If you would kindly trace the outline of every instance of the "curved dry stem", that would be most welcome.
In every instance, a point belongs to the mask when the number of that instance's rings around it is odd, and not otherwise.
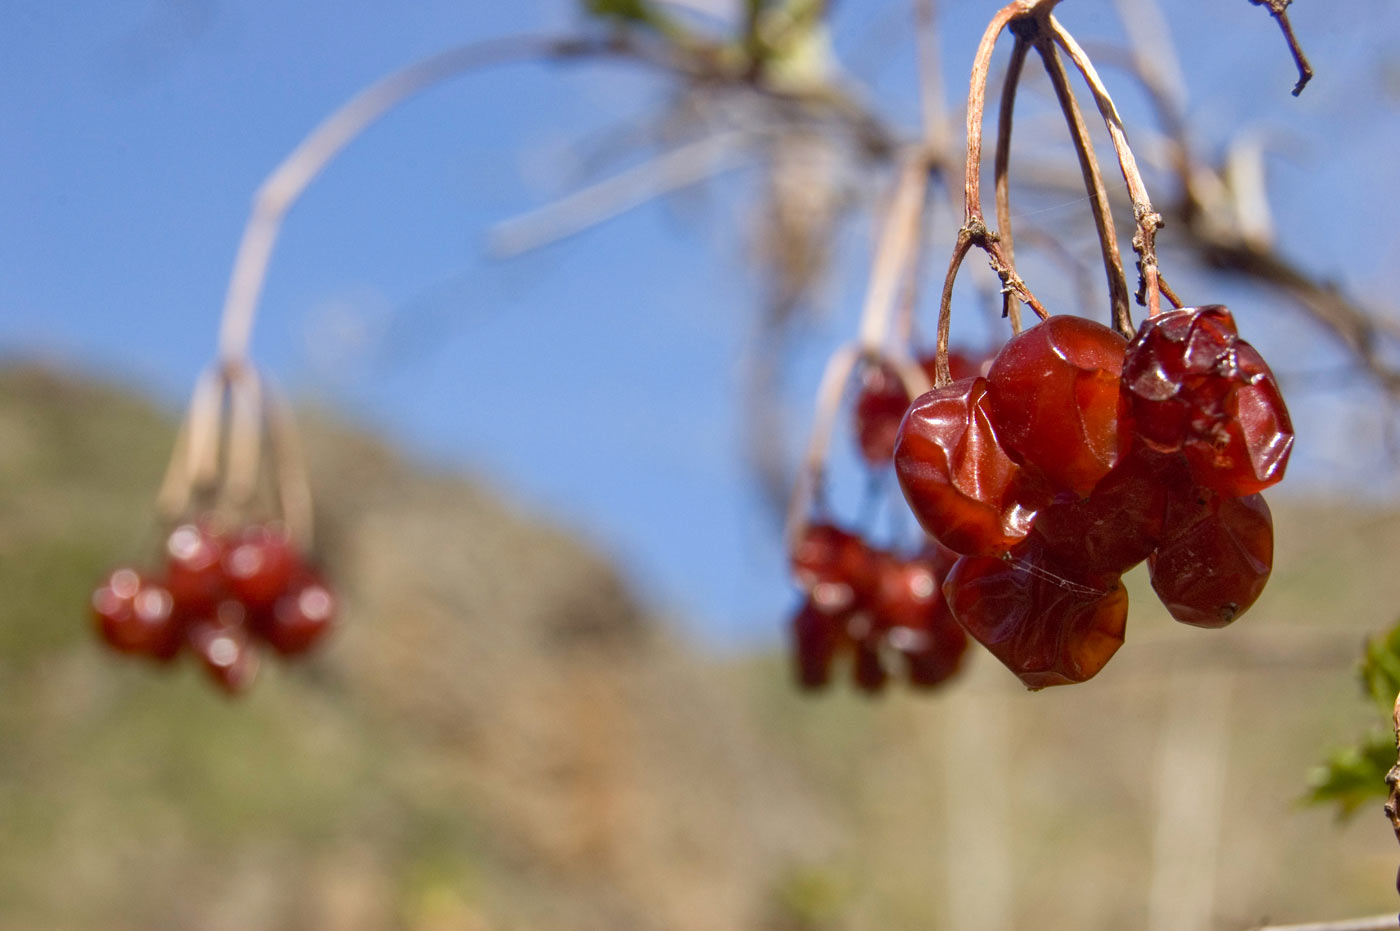
[[[1153,208],[1116,107],[1090,59],[1073,37],[1053,16],[1048,15],[1046,23],[1055,41],[1068,55],[1087,82],[1110,135],[1133,205],[1137,231],[1133,240],[1133,246],[1139,257],[1140,283],[1137,299],[1147,307],[1150,317],[1160,312],[1160,291],[1155,244],[1156,232],[1162,224],[1162,218]]]
[[[921,111],[925,141],[932,150],[942,152],[948,147],[949,132],[938,40],[937,11],[934,0],[914,0],[914,14]]]
[[[1069,84],[1068,76],[1054,45],[1043,36],[1036,41],[1036,47],[1051,81],[1065,117],[1079,162],[1099,239],[1109,290],[1112,325],[1126,338],[1131,339],[1134,333],[1129,307],[1128,289],[1108,196],[1086,123]]]
[[[971,234],[964,228],[958,235],[941,294],[936,343],[936,353],[934,387],[939,388],[944,387],[952,381],[948,358],[951,321],[951,306],[954,287],[958,271],[973,244]]]
[[[225,299],[218,344],[218,356],[225,366],[238,365],[246,356],[251,330],[270,258],[285,215],[308,186],[342,150],[372,124],[403,101],[443,80],[487,66],[544,57],[576,56],[604,49],[597,43],[583,40],[522,36],[478,42],[436,54],[373,83],[320,123],[262,183],[255,195],[252,210],[240,243]]]
[[[1014,45],[1003,85],[999,109],[997,141],[994,159],[994,178],[995,202],[998,228],[1011,272],[1015,272],[1015,257],[1011,218],[1009,188],[1009,163],[1015,99],[1030,43],[1018,35]],[[1019,333],[1021,329],[1020,309],[1018,304],[1011,302],[1007,309],[1013,331]]]
[[[280,515],[289,536],[302,552],[310,552],[313,541],[313,507],[309,481],[298,433],[290,407],[274,385],[269,384],[264,394],[264,409],[273,460],[274,484]]]
[[[235,511],[245,510],[258,492],[258,474],[262,460],[263,407],[262,386],[252,368],[245,365],[229,375],[228,384],[229,403],[228,445],[224,461],[224,479],[219,488],[220,503]]]
[[[1013,19],[1028,14],[1027,2],[1012,2],[997,12],[984,32],[975,55],[971,73],[966,118],[966,143],[964,221],[969,227],[975,221],[984,221],[980,196],[980,184],[982,149],[982,124],[991,59],[997,39]]]
[[[813,425],[805,455],[795,478],[787,515],[785,537],[789,551],[793,551],[808,523],[814,503],[821,492],[826,458],[835,421],[847,385],[857,365],[866,354],[858,343],[847,343],[836,350],[829,359],[819,386],[815,406]]]
[[[872,264],[872,269],[860,318],[859,342],[866,353],[877,353],[888,339],[899,283],[909,273],[916,254],[928,184],[929,168],[922,155],[915,153],[904,161],[886,216]]]
[[[203,372],[197,380],[185,418],[177,434],[173,452],[157,495],[156,508],[163,521],[172,522],[181,518],[187,511],[196,488],[209,488],[218,474],[219,438],[222,431],[225,378],[221,369],[211,368]]]

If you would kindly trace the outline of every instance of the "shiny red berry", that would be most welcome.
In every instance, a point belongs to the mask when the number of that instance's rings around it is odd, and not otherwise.
[[[866,366],[861,375],[861,389],[854,407],[854,431],[862,457],[870,467],[883,467],[891,461],[901,420],[912,401],[897,372],[887,363]],[[968,354],[950,350],[948,357],[953,380],[980,375],[981,363]],[[918,363],[931,383],[935,377],[936,355],[930,354],[920,358]]]
[[[1257,350],[1238,337],[1233,319],[1225,307],[1215,305],[1169,311],[1145,320],[1127,350],[1122,379],[1124,444],[1139,443],[1161,452],[1183,452],[1198,482],[1223,494],[1238,497],[1258,492],[1282,479],[1294,440],[1293,427],[1276,380]]]
[[[944,592],[954,616],[971,637],[981,643],[1031,689],[1081,682],[1097,674],[1123,642],[1128,602],[1126,591],[1116,577],[1078,580],[1048,561],[1043,551],[1029,541],[1003,558],[964,557],[954,566],[945,582]]]
[[[790,559],[792,572],[798,583],[810,597],[814,606],[829,613],[846,612],[868,597],[876,579],[876,561],[873,552],[859,536],[828,523],[810,524],[803,529],[794,546]]]
[[[229,591],[251,608],[269,607],[285,592],[302,566],[298,552],[283,529],[275,525],[255,525],[246,528],[230,541],[222,556],[222,571]]]
[[[1196,626],[1214,628],[1228,625],[1250,607],[1261,593],[1271,572],[1273,552],[1273,531],[1270,510],[1260,494],[1238,498],[1212,495],[1202,515],[1175,528],[1172,534],[1148,560],[1152,586],[1175,620]]]
[[[122,568],[112,573],[104,583],[94,591],[92,598],[93,613],[103,640],[120,652],[158,654],[176,627],[171,594],[161,585],[144,579],[134,569]]]
[[[999,444],[987,412],[987,380],[980,378],[960,380],[922,395],[908,411],[901,426],[895,452],[896,473],[909,506],[926,531],[947,548],[966,554],[994,554],[1006,551],[1028,533],[1040,497]]]
[[[842,643],[842,629],[846,618],[828,612],[815,606],[810,599],[805,599],[791,620],[791,629],[795,678],[799,687],[809,690],[819,689],[829,684],[832,665]]]
[[[189,618],[212,612],[216,604],[226,596],[225,580],[221,565],[226,545],[222,537],[204,524],[190,523],[178,526],[169,533],[165,545],[165,582],[174,599],[176,612]]]
[[[246,611],[237,601],[226,600],[218,604],[211,615],[193,620],[186,635],[191,648],[212,680],[227,693],[235,695],[245,691],[256,678],[260,661],[257,646],[252,642],[246,622]]]
[[[280,653],[290,655],[305,652],[317,644],[333,626],[337,613],[337,600],[327,585],[308,572],[293,584],[274,604],[270,610],[257,616],[255,623],[257,633]]]
[[[1010,339],[995,357],[987,375],[988,407],[996,434],[1007,454],[1018,463],[1032,466],[1055,486],[1085,497],[1108,472],[1117,459],[1119,389],[1126,339],[1109,328],[1079,316],[1054,316]]]

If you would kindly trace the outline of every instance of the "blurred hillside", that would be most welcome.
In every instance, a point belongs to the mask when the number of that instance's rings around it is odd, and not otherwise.
[[[1097,680],[1031,696],[985,655],[945,694],[866,701],[842,693],[813,700],[793,694],[779,656],[713,657],[690,648],[633,602],[604,561],[558,531],[505,509],[498,497],[455,476],[424,474],[371,439],[335,427],[307,425],[324,548],[347,605],[344,627],[316,659],[291,668],[272,665],[244,701],[227,702],[187,663],[166,672],[101,651],[84,613],[89,588],[114,563],[142,558],[154,541],[149,507],[173,433],[170,417],[125,394],[31,368],[0,374],[0,925],[2,929],[524,929],[860,931],[935,928],[1245,928],[1260,921],[1339,917],[1393,909],[1394,841],[1376,806],[1346,826],[1296,804],[1311,764],[1374,723],[1348,672],[1363,636],[1392,622],[1400,599],[1398,515],[1331,505],[1276,505],[1281,552],[1271,589],[1243,622],[1219,634],[1170,625],[1138,584],[1128,644]]]

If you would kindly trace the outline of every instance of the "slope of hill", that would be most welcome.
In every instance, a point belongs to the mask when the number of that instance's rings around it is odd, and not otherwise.
[[[1247,927],[1263,918],[1331,917],[1390,908],[1395,842],[1376,813],[1340,830],[1325,813],[1295,810],[1308,763],[1371,722],[1345,671],[1363,631],[1388,623],[1400,598],[1400,574],[1386,569],[1400,521],[1336,508],[1289,508],[1280,517],[1280,567],[1265,599],[1237,629],[1215,634],[1167,624],[1138,587],[1128,645],[1094,684],[1028,696],[983,655],[957,687],[936,698],[795,697],[776,657],[721,661],[690,649],[638,608],[603,561],[559,532],[507,511],[492,494],[456,477],[424,474],[367,437],[321,425],[308,436],[325,546],[348,607],[343,630],[310,664],[272,669],[243,702],[216,696],[188,663],[165,673],[100,651],[85,622],[86,593],[105,567],[146,553],[154,538],[148,508],[172,434],[169,419],[125,394],[28,368],[0,375],[0,928],[71,929],[779,929]]]

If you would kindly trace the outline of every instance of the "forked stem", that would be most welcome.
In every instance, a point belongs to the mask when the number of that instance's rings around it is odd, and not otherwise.
[[[1112,324],[1126,338],[1131,339],[1134,333],[1129,307],[1128,289],[1108,196],[1086,124],[1079,106],[1069,85],[1068,76],[1055,47],[1045,35],[1038,35],[1035,45],[1051,81],[1068,126],[1084,179],[1098,236],[1108,284]]]
[[[1092,62],[1070,33],[1051,14],[1044,19],[1055,41],[1066,53],[1087,82],[1112,140],[1133,206],[1137,231],[1133,239],[1133,247],[1139,258],[1140,283],[1137,300],[1147,307],[1149,316],[1156,316],[1160,311],[1161,293],[1155,245],[1156,232],[1162,224],[1162,218],[1153,208],[1116,107]]]

